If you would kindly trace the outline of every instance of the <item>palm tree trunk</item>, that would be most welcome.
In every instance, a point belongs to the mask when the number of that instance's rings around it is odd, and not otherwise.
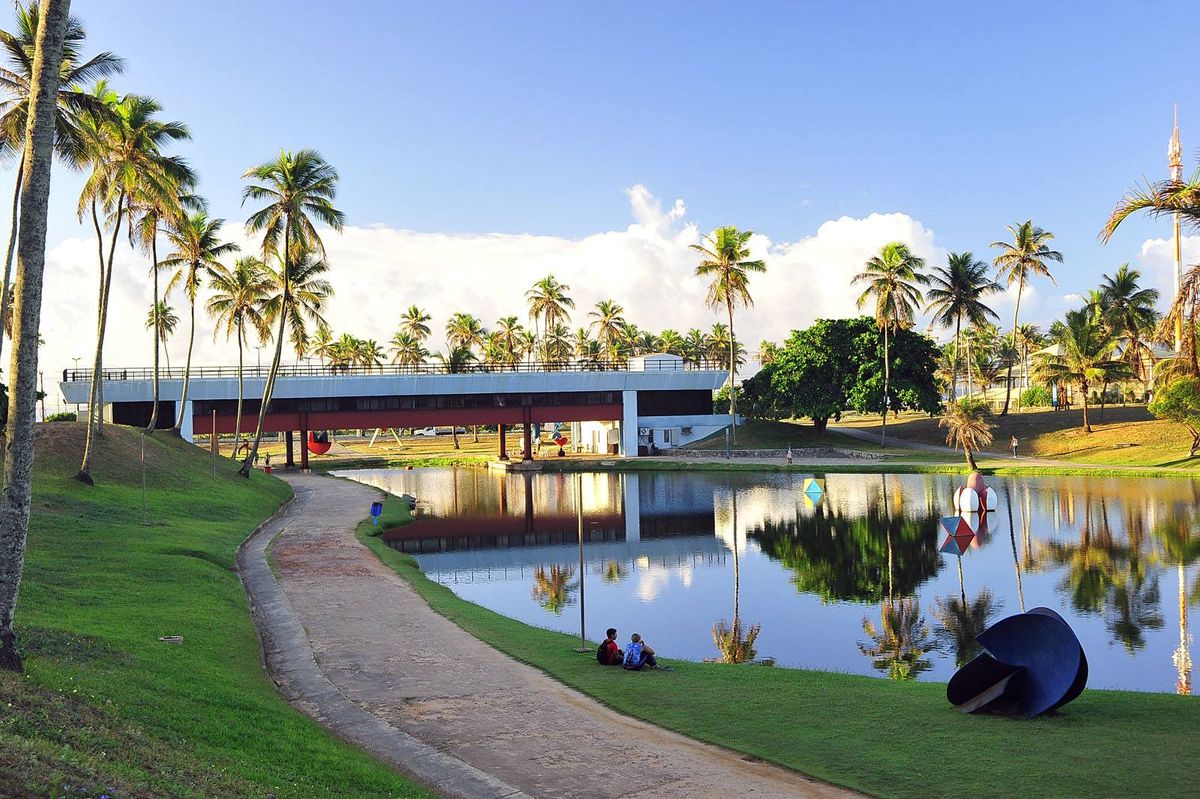
[[[960,344],[961,312],[956,317],[955,339],[954,360],[952,367],[952,381],[950,399],[951,403],[957,401],[957,372],[960,354]]]
[[[2,352],[5,330],[8,320],[11,271],[18,231],[18,215],[20,200],[23,169],[25,156],[23,151],[18,165],[12,207],[10,235],[5,262],[2,287],[0,295],[0,352]]]
[[[179,411],[176,416],[176,422],[173,429],[176,434],[180,432],[187,399],[190,379],[190,367],[194,346],[195,324],[195,295],[191,295],[190,300],[190,314],[189,345],[186,358],[183,383],[179,407]],[[197,265],[193,264],[191,268],[195,269]]]
[[[243,477],[248,478],[261,441],[264,421],[280,362],[290,302],[290,228],[290,215],[285,215],[283,257],[282,294],[279,311],[280,319],[276,348],[264,390],[258,416],[254,438],[249,451],[238,472]],[[307,444],[302,442],[302,447]]]
[[[1080,388],[1081,388],[1082,416],[1083,431],[1086,433],[1091,433],[1092,429],[1089,422],[1088,413],[1088,385],[1087,381],[1081,381]]]
[[[233,460],[237,460],[238,448],[240,439],[244,389],[243,386],[243,350],[242,331],[240,327],[237,330],[238,352],[238,394],[236,411],[233,452],[231,456]]]
[[[1014,308],[1014,317],[1012,339],[1014,346],[1016,341],[1019,309],[1021,297],[1023,292],[1024,280],[1022,276],[1018,283],[1018,294]],[[1006,416],[1008,412],[1011,395],[1012,361],[1010,358],[1007,371],[1005,402],[1000,416]]]
[[[736,369],[736,348],[733,324],[733,309],[732,298],[726,302],[728,314],[730,335],[729,339],[730,379],[730,399],[731,433],[732,444],[736,445],[736,429],[737,425],[736,404],[736,387],[735,383]]]
[[[38,348],[45,262],[47,212],[53,154],[55,110],[64,40],[69,17],[69,0],[41,0],[41,18],[33,60],[31,108],[27,126],[19,226],[16,304],[14,310],[14,343],[10,358],[10,390],[3,473],[4,486],[0,499],[0,668],[18,671],[24,666],[17,648],[13,622],[22,574],[31,501],[38,372]]]
[[[973,455],[972,447],[964,441],[964,450],[967,462],[968,465],[972,472],[978,471],[978,467]]]
[[[1025,603],[1023,593],[1022,577],[1015,536],[1015,530],[1013,522],[1013,516],[1011,507],[1013,483],[1010,481],[1006,489],[1006,504],[1008,516],[1010,537],[1010,541],[1014,562],[1018,595],[1022,614],[1025,612]]]
[[[160,352],[161,324],[159,301],[158,266],[156,246],[157,234],[157,225],[151,242],[153,302],[152,307],[153,318],[152,335],[154,344],[153,359],[152,392],[153,396],[150,420],[146,431],[152,433],[156,430],[159,410],[160,392],[159,357]]]
[[[103,350],[115,250],[124,209],[125,193],[122,189],[116,205],[115,221],[106,264],[103,268],[103,283],[99,302],[97,340],[89,398],[89,409],[84,451],[76,479],[89,485],[94,484],[90,472],[90,465],[94,441],[102,410]]]
[[[886,432],[887,416],[889,408],[889,395],[890,369],[889,346],[888,338],[890,325],[885,321],[883,333],[884,345],[884,381],[883,412],[881,435],[881,447],[886,447]]]

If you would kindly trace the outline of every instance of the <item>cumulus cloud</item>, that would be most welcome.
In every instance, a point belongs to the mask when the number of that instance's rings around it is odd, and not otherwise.
[[[442,347],[442,329],[452,312],[470,311],[490,326],[502,315],[527,316],[524,292],[538,279],[550,273],[569,285],[577,307],[572,326],[586,325],[586,313],[599,299],[614,298],[625,307],[627,319],[648,330],[706,328],[723,319],[704,304],[706,285],[693,275],[697,255],[689,248],[705,234],[689,219],[681,198],[666,206],[642,184],[627,189],[632,221],[625,229],[601,231],[579,238],[523,234],[450,234],[371,226],[350,226],[340,235],[324,234],[336,293],[326,315],[333,329],[386,343],[394,332],[400,311],[414,302],[433,314],[434,346]],[[930,263],[944,263],[945,253],[931,230],[904,213],[876,213],[863,218],[844,217],[823,223],[813,234],[794,241],[774,241],[762,234],[750,240],[753,254],[768,261],[768,274],[755,276],[751,287],[756,305],[735,318],[739,339],[752,354],[762,338],[777,340],[818,318],[855,314],[856,291],[849,282],[870,256],[888,241],[903,240]],[[49,376],[71,366],[76,355],[87,368],[94,347],[97,274],[96,242],[82,233],[49,249],[41,363]],[[147,258],[118,244],[105,363],[111,367],[150,364],[151,342],[144,324],[151,300]],[[213,341],[213,326],[201,309],[198,315],[195,364],[231,364],[236,351],[223,341]],[[182,295],[169,298],[182,322],[170,345],[172,366],[181,365],[186,349],[187,307]],[[225,236],[253,250],[240,229],[230,225]],[[256,360],[253,350],[247,352],[248,364]]]
[[[1160,295],[1160,308],[1164,310],[1169,306],[1175,291],[1175,265],[1173,240],[1168,238],[1154,238],[1143,241],[1136,263],[1131,264],[1142,272],[1144,282],[1147,287],[1158,288]],[[1200,236],[1183,236],[1181,240],[1181,254],[1185,272],[1192,265],[1200,262]]]

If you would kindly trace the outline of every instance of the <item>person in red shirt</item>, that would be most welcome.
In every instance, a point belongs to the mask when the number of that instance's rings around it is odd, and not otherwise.
[[[623,662],[623,653],[616,641],[617,632],[616,628],[609,628],[606,632],[606,638],[601,644],[597,652],[597,660],[602,665],[621,665]]]

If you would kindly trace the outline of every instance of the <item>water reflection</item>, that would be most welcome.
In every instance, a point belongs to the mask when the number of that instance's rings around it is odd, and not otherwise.
[[[1200,559],[1200,493],[1189,479],[1040,478],[988,480],[1000,493],[1000,505],[961,556],[939,554],[940,523],[959,478],[950,476],[828,475],[817,501],[804,493],[804,477],[790,474],[610,473],[584,475],[581,497],[586,522],[584,574],[579,573],[573,477],[564,475],[499,475],[476,469],[355,472],[355,478],[420,498],[418,520],[382,536],[389,546],[418,556],[427,574],[471,600],[533,624],[574,632],[576,624],[561,611],[578,601],[578,581],[588,576],[588,633],[595,638],[607,625],[641,632],[668,654],[700,660],[715,656],[730,663],[770,657],[782,664],[942,681],[975,653],[974,635],[1002,616],[1042,604],[1063,613],[1088,651],[1095,686],[1191,692],[1190,614],[1197,613],[1196,561]],[[1177,608],[1165,608],[1164,593],[1178,596]]]

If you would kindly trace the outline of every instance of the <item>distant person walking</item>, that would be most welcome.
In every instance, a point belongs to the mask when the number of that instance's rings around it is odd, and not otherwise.
[[[1013,458],[1017,458],[1017,452],[1019,443],[1017,438],[1014,434],[1010,441],[1010,446],[1012,453]]]

